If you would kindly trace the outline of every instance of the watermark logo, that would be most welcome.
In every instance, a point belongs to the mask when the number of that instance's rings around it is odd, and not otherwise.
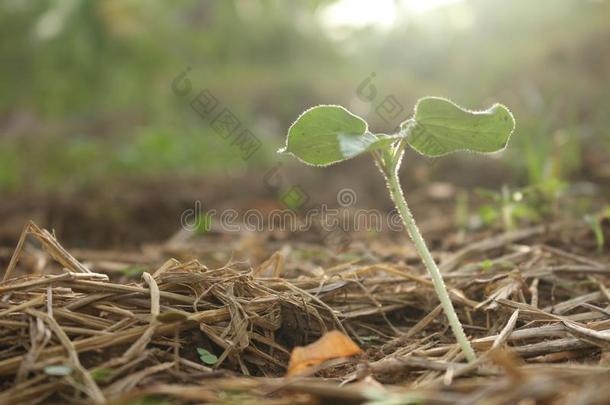
[[[345,188],[340,190],[337,194],[337,202],[341,207],[346,208],[352,207],[356,204],[357,200],[357,195],[355,191],[349,188]]]
[[[292,210],[298,210],[305,206],[309,199],[309,195],[305,192],[301,186],[295,185],[287,189],[280,197],[280,201],[288,208]]]
[[[397,133],[399,129],[400,120],[404,120],[401,114],[406,110],[402,104],[394,94],[386,95],[381,102],[377,102],[378,88],[372,83],[377,74],[373,72],[363,80],[358,86],[356,90],[356,94],[360,100],[373,105],[376,115],[386,123],[395,126]]]
[[[369,76],[365,77],[356,89],[356,94],[359,100],[371,105],[376,115],[387,124],[394,126],[394,132],[399,132],[401,123],[407,119],[403,105],[394,94],[388,94],[379,101],[377,87],[373,82],[377,75],[374,71]],[[425,163],[430,167],[436,166],[440,159],[428,158]],[[418,126],[413,129],[411,136],[416,137],[420,136],[422,128]],[[428,137],[426,142],[434,142],[433,137]]]
[[[191,98],[189,103],[192,110],[209,123],[210,126],[220,138],[230,141],[231,146],[235,147],[241,154],[242,160],[248,160],[261,148],[262,142],[257,138],[253,132],[243,126],[239,119],[228,107],[218,108],[221,104],[218,98],[208,89],[204,87],[196,96]],[[188,76],[192,68],[188,67],[173,79],[171,86],[173,93],[177,96],[183,98],[190,97],[193,87],[192,82]]]
[[[213,224],[224,232],[259,231],[279,229],[295,232],[313,231],[319,233],[326,244],[338,250],[343,250],[351,241],[350,232],[362,229],[380,231],[384,226],[393,231],[403,229],[397,213],[382,213],[376,210],[356,210],[350,215],[346,214],[346,208],[354,207],[358,200],[356,192],[350,188],[341,189],[337,194],[337,203],[342,210],[330,208],[324,204],[312,207],[310,195],[299,184],[287,184],[281,172],[282,162],[278,163],[267,171],[263,177],[263,186],[286,208],[264,213],[254,208],[243,213],[230,208],[219,213],[215,210],[204,210],[201,201],[196,201],[193,207],[184,211],[180,218],[181,227],[187,231],[201,234],[210,231]],[[249,129],[244,127],[243,122],[206,87],[196,92],[190,76],[192,69],[189,65],[172,80],[171,89],[177,97],[186,98],[191,109],[212,128],[219,138],[224,139],[239,151],[244,162],[249,159],[261,148],[262,143]],[[375,103],[375,113],[385,122],[390,123],[399,118],[404,111],[404,107],[394,95],[388,95],[379,103]],[[373,103],[377,100],[378,91],[372,80],[377,76],[374,72],[358,86],[357,94],[362,101]]]
[[[194,207],[186,210],[181,214],[180,221],[182,229],[199,234],[207,233],[211,230],[213,217],[216,215],[216,210],[211,210],[207,212],[203,212],[201,201],[195,201]]]
[[[324,204],[319,207],[307,209],[299,213],[292,209],[276,209],[269,211],[263,211],[256,209],[250,209],[242,213],[232,209],[227,209],[220,212],[213,210],[204,211],[202,201],[196,201],[193,208],[186,209],[181,216],[181,227],[189,232],[204,233],[210,230],[213,222],[217,225],[218,229],[227,232],[239,232],[246,231],[253,232],[276,231],[304,232],[317,231],[327,243],[332,244],[337,241],[341,241],[341,246],[350,240],[350,231],[370,231],[381,232],[385,229],[392,231],[402,231],[402,220],[396,211],[384,212],[374,209],[348,209],[357,203],[357,195],[354,190],[346,188],[340,190],[337,194],[337,202],[341,208],[331,208]]]

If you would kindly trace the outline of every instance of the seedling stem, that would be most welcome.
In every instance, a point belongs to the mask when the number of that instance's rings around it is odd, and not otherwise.
[[[415,246],[416,250],[432,278],[433,285],[440,302],[454,335],[464,354],[467,360],[471,362],[476,360],[476,356],[458,318],[439,269],[429,250],[423,237],[419,230],[402,191],[399,180],[398,171],[402,157],[403,151],[402,149],[403,145],[400,141],[394,153],[393,158],[389,161],[374,153],[374,158],[384,177],[390,193],[391,198],[400,215],[409,235]]]

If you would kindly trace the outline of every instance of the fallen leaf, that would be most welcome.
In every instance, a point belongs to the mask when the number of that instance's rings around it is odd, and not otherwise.
[[[302,374],[312,367],[317,366],[328,360],[344,357],[350,357],[362,353],[362,351],[349,337],[338,331],[334,330],[324,334],[321,338],[309,345],[302,347],[295,347],[291,354],[288,369],[287,376],[292,376]]]

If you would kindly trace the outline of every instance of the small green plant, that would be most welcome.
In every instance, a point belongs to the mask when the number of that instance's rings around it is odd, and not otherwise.
[[[500,220],[504,229],[508,231],[513,230],[523,221],[528,221],[532,223],[537,223],[547,218],[559,215],[561,211],[559,207],[560,197],[568,187],[567,183],[561,181],[555,178],[543,182],[516,189],[512,189],[504,184],[500,191],[481,189],[476,190],[477,194],[490,202],[479,207],[478,216],[485,225],[493,225]]]
[[[598,253],[602,254],[606,242],[604,232],[604,222],[607,223],[610,218],[610,206],[606,206],[601,212],[592,215],[588,214],[584,216],[584,222],[590,226],[596,241]]]
[[[90,372],[91,376],[95,382],[105,382],[112,374],[115,370],[111,368],[107,368],[101,367],[100,368],[96,368]]]
[[[419,100],[415,107],[413,117],[403,122],[398,133],[390,135],[372,133],[364,120],[340,106],[324,105],[314,107],[304,112],[289,129],[285,147],[278,152],[292,154],[304,163],[315,166],[326,166],[346,160],[367,152],[371,154],[386,181],[390,195],[417,250],[432,279],[434,287],[454,334],[468,361],[474,361],[476,356],[464,332],[448,294],[441,274],[418,228],[404,197],[399,181],[398,174],[405,148],[409,145],[419,153],[429,157],[436,157],[462,150],[484,153],[496,152],[505,148],[515,126],[514,117],[504,105],[496,104],[486,110],[477,112],[465,110],[447,99],[434,97],[426,97]]]
[[[133,277],[137,277],[142,275],[142,273],[148,270],[146,266],[129,266],[120,270],[120,273],[126,277],[130,278]]]
[[[216,364],[218,360],[217,356],[207,350],[199,347],[196,349],[201,361],[206,364],[208,365],[212,365]]]

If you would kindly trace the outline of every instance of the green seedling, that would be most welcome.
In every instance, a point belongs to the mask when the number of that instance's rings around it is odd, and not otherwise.
[[[90,372],[90,374],[94,381],[99,382],[105,382],[115,371],[115,370],[111,368],[107,368],[101,367],[100,368],[96,368]]]
[[[199,347],[196,349],[201,361],[206,364],[209,365],[213,365],[217,363],[218,361],[218,357],[212,353],[207,350]]]
[[[479,196],[492,201],[479,207],[478,212],[479,217],[485,225],[494,225],[500,218],[503,227],[505,231],[510,231],[516,229],[517,223],[521,220],[530,220],[537,223],[541,220],[541,216],[530,198],[530,193],[523,189],[515,191],[511,190],[508,186],[503,185],[500,191],[481,189],[477,189],[476,192]]]
[[[324,105],[314,107],[304,112],[289,129],[285,147],[278,152],[292,154],[304,163],[315,166],[326,166],[352,158],[365,153],[370,153],[385,179],[390,195],[415,246],[418,253],[431,276],[434,287],[454,334],[468,361],[474,361],[476,357],[457,316],[440,272],[418,228],[404,197],[399,181],[398,173],[407,144],[424,156],[436,157],[463,150],[481,153],[490,153],[504,149],[515,127],[514,117],[504,105],[496,104],[484,111],[468,111],[446,99],[434,97],[426,97],[419,100],[415,107],[413,117],[403,122],[398,133],[390,135],[369,132],[367,122],[340,106]]]
[[[606,242],[605,239],[603,223],[608,221],[610,218],[610,206],[606,206],[601,212],[593,215],[588,214],[584,216],[584,222],[590,226],[595,238],[597,247],[598,253],[602,253]]]
[[[539,222],[543,219],[557,214],[559,197],[567,185],[556,179],[552,179],[539,184],[517,189],[511,189],[505,184],[499,192],[494,190],[478,189],[477,194],[491,202],[480,207],[478,211],[479,217],[485,225],[493,225],[500,219],[505,230],[510,231],[515,229],[519,223],[523,220],[535,223]]]
[[[144,266],[129,266],[125,268],[120,270],[120,273],[124,276],[129,278],[134,277],[141,276],[143,272],[144,272],[148,269]]]

